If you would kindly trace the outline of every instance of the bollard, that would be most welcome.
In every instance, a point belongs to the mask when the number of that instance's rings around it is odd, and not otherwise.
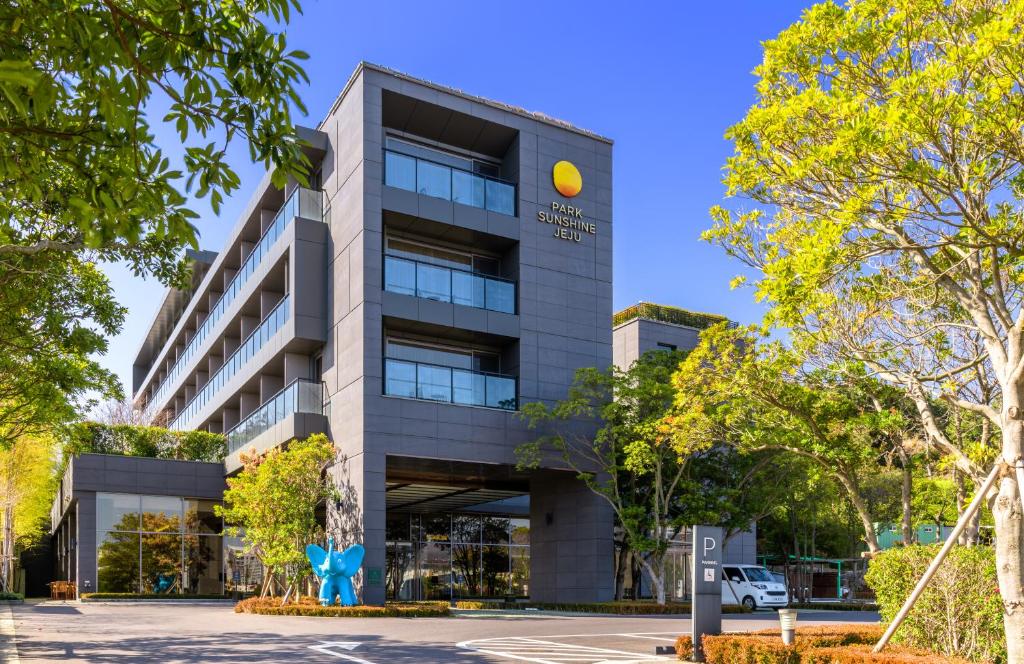
[[[795,632],[797,621],[797,609],[779,609],[778,613],[780,621],[782,641],[786,645],[792,645],[795,639]]]

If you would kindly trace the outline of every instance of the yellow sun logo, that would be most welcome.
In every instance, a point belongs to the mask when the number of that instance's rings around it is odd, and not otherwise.
[[[582,188],[582,178],[578,169],[569,161],[562,160],[554,164],[552,175],[554,187],[560,194],[568,198],[572,198],[579,194]]]

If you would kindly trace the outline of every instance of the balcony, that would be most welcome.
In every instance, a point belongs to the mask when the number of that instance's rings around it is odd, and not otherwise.
[[[298,216],[315,221],[323,221],[322,192],[298,187],[284,204],[223,293],[211,309],[209,313],[165,377],[149,402],[155,404],[162,404],[166,398],[170,396],[177,380],[188,366],[191,360],[197,356],[203,344],[259,265],[294,218]]]
[[[264,319],[258,327],[241,343],[239,347],[209,379],[209,380],[189,402],[168,426],[173,430],[183,430],[200,411],[233,376],[237,374],[284,325],[290,315],[289,297],[286,295]]]
[[[516,307],[516,288],[514,282],[491,276],[394,256],[385,256],[384,286],[386,291],[443,302],[451,303],[515,315]]]
[[[322,382],[303,379],[296,379],[273,396],[264,404],[227,432],[229,454],[235,452],[291,415],[298,413],[323,414],[323,386]]]
[[[386,358],[385,363],[385,395],[458,404],[494,408],[512,411],[517,410],[517,381],[515,377],[467,370],[438,365]]]
[[[516,216],[516,188],[514,184],[495,178],[481,175],[436,162],[390,150],[385,150],[385,185],[506,215]]]

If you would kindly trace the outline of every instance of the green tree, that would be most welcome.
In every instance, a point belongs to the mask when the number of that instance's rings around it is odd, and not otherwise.
[[[95,361],[107,348],[106,339],[120,329],[124,316],[96,263],[123,261],[138,274],[155,275],[166,284],[184,285],[188,271],[181,249],[196,246],[195,213],[186,206],[186,193],[205,198],[218,213],[224,195],[239,187],[239,179],[227,162],[228,147],[241,140],[248,144],[250,158],[270,168],[275,185],[282,186],[289,176],[303,180],[308,169],[291,117],[291,106],[304,110],[294,87],[306,79],[299,63],[306,54],[288,50],[283,34],[274,33],[265,23],[284,22],[299,8],[296,0],[185,0],[171,4],[153,1],[29,0],[0,4],[0,431],[0,444],[10,445],[19,435],[70,418],[92,405],[86,398],[93,390],[102,398],[121,396],[116,379]],[[184,147],[183,169],[175,168],[158,143],[148,115],[161,106],[167,109],[163,120],[178,132],[175,148]]]
[[[710,439],[695,435],[681,445],[674,445],[671,433],[664,421],[673,401],[672,373],[685,354],[679,352],[649,351],[627,369],[613,368],[603,371],[590,367],[578,370],[566,398],[550,406],[539,402],[523,405],[523,416],[541,435],[536,439],[517,448],[520,467],[536,468],[545,455],[552,454],[576,472],[589,489],[608,502],[614,512],[628,545],[652,580],[658,603],[665,603],[665,554],[669,544],[683,526],[696,522],[679,511],[679,499],[688,483],[686,473],[690,455],[711,447]],[[596,436],[581,421],[598,422]]]
[[[930,440],[977,483],[997,463],[1004,468],[991,501],[995,524],[998,578],[1004,609],[1009,663],[1024,663],[1024,514],[1020,483],[1024,477],[1024,264],[1021,260],[1024,231],[1024,144],[1019,140],[1024,122],[1022,83],[1024,5],[1018,0],[852,0],[843,7],[829,1],[807,10],[798,22],[764,44],[764,58],[757,70],[757,99],[744,119],[727,131],[736,148],[725,169],[728,194],[753,200],[753,210],[713,209],[716,225],[705,236],[757,269],[757,296],[769,305],[768,322],[790,328],[795,346],[863,363],[872,373],[902,388],[913,401]],[[997,449],[983,461],[974,460],[937,422],[933,396],[939,394],[950,402],[983,415],[999,433]]]
[[[317,507],[336,493],[324,471],[335,459],[336,452],[332,443],[321,433],[291,444],[286,449],[276,448],[261,456],[242,455],[243,469],[235,477],[228,477],[223,506],[217,506],[216,511],[229,525],[225,530],[230,534],[244,537],[246,554],[255,554],[268,571],[262,594],[272,590],[271,579],[278,576],[287,591],[297,590],[302,579],[312,573],[304,550],[306,545],[322,539],[322,530],[316,518]]]
[[[35,543],[48,531],[50,507],[56,488],[55,440],[49,435],[19,437],[8,449],[0,448],[0,555],[0,591],[11,590],[15,559],[18,551]]]
[[[683,446],[690,438],[687,430],[698,422],[721,440],[748,452],[771,450],[802,456],[819,464],[845,491],[860,519],[869,552],[879,551],[872,513],[860,480],[867,469],[877,469],[881,446],[890,445],[894,432],[902,433],[902,416],[878,400],[878,395],[863,391],[864,383],[853,387],[838,382],[829,374],[819,371],[805,373],[797,355],[779,342],[762,343],[762,335],[752,328],[730,328],[721,323],[702,332],[700,344],[684,360],[672,379],[676,389],[676,410],[670,422],[684,430]]]

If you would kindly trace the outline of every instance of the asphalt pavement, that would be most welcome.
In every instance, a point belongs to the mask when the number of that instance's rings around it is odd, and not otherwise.
[[[46,601],[9,606],[9,616],[0,604],[0,660],[8,664],[33,664],[63,662],[163,664],[172,663],[325,663],[354,662],[361,664],[448,663],[484,664],[531,661],[539,664],[676,661],[672,656],[655,656],[656,646],[672,646],[677,635],[688,633],[691,624],[686,616],[581,616],[484,613],[463,614],[452,618],[346,618],[278,617],[236,614],[229,603],[154,603],[137,602],[83,603]],[[879,621],[876,612],[800,611],[800,625]],[[724,631],[748,631],[778,626],[775,612],[723,616]]]

